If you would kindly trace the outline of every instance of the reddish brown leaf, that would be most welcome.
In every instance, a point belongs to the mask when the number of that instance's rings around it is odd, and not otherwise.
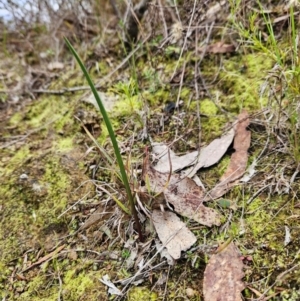
[[[180,179],[180,176],[176,174],[172,174],[168,182],[169,175],[164,173],[159,172],[150,167],[148,167],[147,173],[151,190],[155,193],[163,193],[166,201],[174,206],[174,211],[183,216],[193,219],[201,224],[209,226],[216,225],[220,225],[220,216],[216,211],[203,205],[204,194],[202,190],[192,179],[188,178]]]
[[[243,263],[240,257],[239,252],[233,243],[228,244],[230,245],[224,247],[219,253],[213,255],[210,259],[207,265],[204,274],[203,287],[204,301],[242,301],[241,292],[245,287],[244,283],[240,280],[244,277],[243,268]]]
[[[238,121],[235,125],[235,130],[236,134],[234,140],[234,146],[235,152],[232,154],[231,159],[226,171],[222,176],[219,183],[216,186],[211,192],[209,198],[204,199],[207,201],[213,199],[219,198],[231,189],[243,175],[245,171],[247,166],[248,156],[248,148],[250,147],[251,135],[250,131],[247,130],[247,126],[249,125],[249,117],[247,112],[243,111],[238,117]]]
[[[220,54],[231,53],[235,52],[235,48],[237,48],[232,44],[227,44],[222,41],[220,41],[208,46],[206,49],[203,47],[198,50],[202,51],[206,51],[207,53]]]

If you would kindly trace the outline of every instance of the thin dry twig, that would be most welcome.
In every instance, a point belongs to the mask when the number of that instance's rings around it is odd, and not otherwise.
[[[59,272],[57,277],[59,282],[59,286],[58,299],[56,300],[60,301],[62,300],[61,296],[62,298],[63,285],[62,280],[60,276],[60,272]]]
[[[165,18],[164,11],[162,5],[161,0],[158,0],[159,10],[159,14],[160,14],[163,25],[164,30],[163,33],[165,39],[167,39],[168,35],[168,30]]]
[[[59,247],[52,252],[39,259],[37,262],[35,262],[28,267],[22,270],[22,274],[23,273],[45,262],[57,257],[61,250],[63,250],[66,246],[67,245],[63,245]]]
[[[187,32],[185,36],[184,42],[182,47],[181,50],[179,57],[176,63],[176,65],[174,69],[173,73],[171,77],[171,79],[173,79],[177,71],[178,66],[182,56],[187,43],[188,36],[189,30],[190,32],[191,27],[194,17],[197,1],[198,0],[194,0],[194,4],[192,13],[188,27]],[[178,17],[180,21],[179,13],[178,16]],[[176,8],[177,10],[177,6],[175,6]]]
[[[290,273],[296,269],[300,266],[300,264],[297,264],[295,265],[289,269],[283,272],[279,275],[277,277],[273,284],[268,287],[258,299],[254,300],[255,301],[263,301],[268,300],[266,296],[266,295],[277,283],[281,281],[283,277],[289,273]]]

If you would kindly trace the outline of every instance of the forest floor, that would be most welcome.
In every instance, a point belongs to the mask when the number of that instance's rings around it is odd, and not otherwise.
[[[238,290],[237,295],[222,296],[222,300],[300,300],[300,226],[299,174],[300,170],[300,114],[299,7],[295,1],[184,1],[184,5],[170,5],[171,1],[150,1],[144,12],[136,10],[134,14],[139,19],[137,39],[130,30],[132,25],[117,19],[126,7],[113,8],[114,1],[99,1],[91,7],[91,14],[79,6],[70,10],[67,4],[58,14],[49,8],[50,24],[41,22],[36,11],[30,22],[16,18],[8,25],[1,22],[0,53],[0,217],[0,288],[2,300],[195,300],[217,300],[208,289],[208,278],[224,288],[225,294]],[[224,193],[205,202],[205,208],[220,216],[208,225],[181,214],[177,214],[197,241],[174,261],[164,249],[152,221],[154,211],[171,212],[174,208],[145,204],[145,173],[150,172],[146,165],[157,166],[159,160],[153,156],[153,146],[157,143],[168,147],[168,163],[172,168],[171,151],[180,156],[206,148],[234,127],[239,116],[248,116],[245,132],[250,141],[243,158],[245,167],[239,178],[227,185]],[[144,238],[140,241],[134,219],[116,204],[121,202],[130,214],[130,209],[124,187],[118,176],[118,166],[106,127],[82,73],[62,38],[67,37],[78,52],[94,81],[113,125],[134,195]],[[226,173],[238,148],[235,140],[211,166],[204,164],[196,174],[200,190],[213,193]],[[209,266],[228,245],[233,245],[242,269],[241,278],[229,279],[235,272],[229,269],[216,276]],[[226,285],[227,280],[240,284],[240,290]],[[125,27],[129,36],[124,38]]]

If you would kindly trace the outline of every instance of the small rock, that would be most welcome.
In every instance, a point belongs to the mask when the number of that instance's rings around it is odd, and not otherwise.
[[[191,288],[187,288],[186,290],[186,294],[188,298],[191,298],[195,296],[195,291]]]
[[[71,250],[68,255],[68,257],[72,260],[77,260],[78,256],[77,252],[75,250]]]

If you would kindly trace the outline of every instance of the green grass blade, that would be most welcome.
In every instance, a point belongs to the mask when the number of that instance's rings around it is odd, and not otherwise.
[[[85,67],[76,51],[66,37],[64,38],[65,42],[78,63],[87,81],[96,100],[105,123],[111,140],[112,142],[115,154],[120,171],[123,184],[124,184],[129,202],[131,206],[131,212],[134,217],[135,221],[137,225],[139,236],[141,241],[144,239],[141,233],[141,229],[140,224],[138,219],[133,197],[129,183],[124,164],[120,152],[114,131],[107,113],[99,95],[89,74]]]

